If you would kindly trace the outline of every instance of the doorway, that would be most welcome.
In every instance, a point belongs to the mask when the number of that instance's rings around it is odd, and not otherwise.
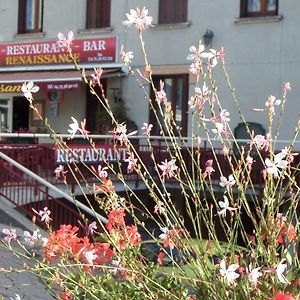
[[[28,132],[29,130],[29,103],[24,96],[19,96],[17,97],[13,97],[13,117],[12,128],[13,132]]]

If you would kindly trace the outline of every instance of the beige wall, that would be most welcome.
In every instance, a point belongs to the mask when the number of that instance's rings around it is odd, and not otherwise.
[[[263,107],[268,96],[272,94],[280,99],[281,93],[281,86],[284,81],[290,81],[293,89],[289,96],[285,115],[282,124],[282,139],[290,139],[300,110],[299,96],[300,92],[299,55],[300,49],[299,28],[300,2],[293,0],[280,1],[279,8],[279,14],[283,16],[283,20],[273,19],[265,19],[260,22],[251,22],[247,23],[235,22],[239,15],[239,0],[189,0],[188,15],[189,26],[173,27],[160,26],[146,31],[144,35],[150,63],[161,69],[171,65],[176,69],[176,64],[183,68],[188,66],[186,59],[190,46],[198,43],[205,31],[209,29],[214,32],[213,47],[217,49],[224,45],[226,56],[227,67],[243,112],[247,121],[259,122],[266,128],[267,124],[265,115],[251,112],[251,107]],[[27,37],[28,40],[55,39],[58,32],[66,33],[72,29],[78,38],[98,36],[117,35],[119,39],[119,45],[124,44],[126,49],[134,52],[134,66],[142,69],[143,62],[136,32],[133,28],[125,30],[121,23],[125,18],[125,14],[131,8],[146,6],[149,10],[149,14],[153,16],[154,24],[157,24],[158,10],[158,0],[112,0],[111,31],[91,33],[77,32],[85,28],[85,0],[45,0],[44,29],[45,34],[42,38]],[[148,122],[148,104],[145,100],[143,92],[133,78],[124,77],[122,81],[122,97],[126,102],[129,109],[128,113],[141,128],[143,122]],[[0,23],[1,29],[0,38],[1,42],[15,41],[17,28],[17,0],[1,0],[0,15]],[[59,108],[59,116],[65,115],[65,120],[59,118],[54,120],[54,125],[60,132],[69,122],[71,114],[79,118],[84,118],[85,107],[84,92],[78,93],[66,93],[66,98],[64,102]],[[224,76],[218,67],[214,72],[218,81],[220,94],[223,102],[223,106],[231,112],[232,127],[236,126],[241,120],[224,81]],[[190,94],[193,90],[193,80],[190,80]]]

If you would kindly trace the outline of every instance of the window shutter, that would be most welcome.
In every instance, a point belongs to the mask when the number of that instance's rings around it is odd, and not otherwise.
[[[159,23],[162,24],[171,23],[186,22],[187,20],[187,0],[160,0],[159,5]]]
[[[26,0],[19,0],[18,15],[18,33],[25,33],[25,28],[26,10]]]
[[[175,6],[175,11],[174,16],[175,20],[173,21],[182,22],[186,22],[187,20],[187,0],[177,0]]]
[[[96,26],[96,8],[97,0],[87,0],[87,5],[86,22],[86,28],[95,28]]]
[[[98,0],[97,4],[96,13],[96,24],[97,28],[105,27],[109,27],[110,26],[110,22],[111,4],[111,0]]]

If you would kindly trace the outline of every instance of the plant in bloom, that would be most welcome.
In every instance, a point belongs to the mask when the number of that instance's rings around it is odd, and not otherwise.
[[[266,172],[272,176],[277,177],[281,175],[283,175],[282,174],[281,170],[285,170],[286,169],[288,165],[288,161],[284,160],[285,156],[287,155],[286,151],[281,151],[281,152],[277,154],[274,156],[274,160],[273,162],[268,158],[265,159],[266,168]]]
[[[162,175],[168,177],[166,178],[171,178],[177,173],[174,173],[178,170],[178,166],[176,166],[176,161],[177,160],[173,159],[169,161],[166,158],[165,161],[160,164],[158,164],[158,166],[162,171]]]
[[[133,57],[133,52],[131,51],[126,52],[124,51],[124,47],[123,45],[121,46],[120,55],[121,59],[125,65],[129,65],[132,61]]]
[[[69,172],[64,170],[64,166],[60,165],[59,165],[54,171],[56,179],[59,179],[66,176],[64,175],[68,173]]]
[[[230,283],[234,281],[238,278],[241,276],[237,273],[236,272],[239,267],[239,265],[237,264],[232,264],[227,267],[229,268],[226,268],[226,264],[225,260],[222,260],[220,264],[220,272],[221,276],[222,276],[226,279],[228,283]]]
[[[32,93],[35,93],[39,91],[39,87],[35,85],[34,85],[33,81],[29,81],[28,83],[23,83],[22,87],[21,88],[22,91],[24,95],[28,100],[31,99],[32,99]]]
[[[135,25],[136,29],[140,32],[149,27],[152,25],[152,17],[150,16],[148,16],[148,9],[147,9],[144,7],[141,9],[137,7],[136,10],[132,9],[130,9],[130,14],[126,13],[127,19],[126,21],[123,21],[123,25],[127,27],[130,27],[131,25]]]
[[[226,187],[226,189],[228,189],[232,188],[235,184],[236,182],[233,175],[231,173],[228,178],[228,180],[225,176],[221,176],[220,179],[220,186],[222,187]]]
[[[9,229],[5,228],[1,231],[6,235],[3,240],[8,243],[9,243],[13,240],[16,240],[17,238],[16,230],[14,229]]]
[[[223,195],[224,201],[220,201],[218,202],[221,209],[222,210],[218,211],[218,214],[224,217],[226,217],[226,215],[227,211],[231,213],[232,215],[234,210],[235,212],[236,208],[234,208],[230,207],[228,198],[224,195],[224,197]]]
[[[72,51],[71,46],[74,39],[74,35],[72,31],[69,31],[69,32],[66,38],[64,35],[65,34],[59,33],[58,35],[58,39],[57,44],[61,47],[65,48],[68,52],[70,52]]]

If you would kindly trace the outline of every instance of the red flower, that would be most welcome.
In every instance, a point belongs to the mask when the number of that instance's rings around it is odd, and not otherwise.
[[[107,230],[110,231],[114,228],[116,227],[120,227],[125,226],[125,218],[124,220],[125,214],[125,209],[123,208],[118,208],[118,209],[111,211],[110,212],[108,216],[108,222],[106,225]]]
[[[295,298],[289,295],[280,293],[276,295],[275,298],[271,299],[272,300],[295,300]]]
[[[101,185],[101,189],[104,193],[108,193],[116,191],[115,190],[115,189],[111,180],[109,179],[103,178],[102,181],[103,179],[103,184]]]

